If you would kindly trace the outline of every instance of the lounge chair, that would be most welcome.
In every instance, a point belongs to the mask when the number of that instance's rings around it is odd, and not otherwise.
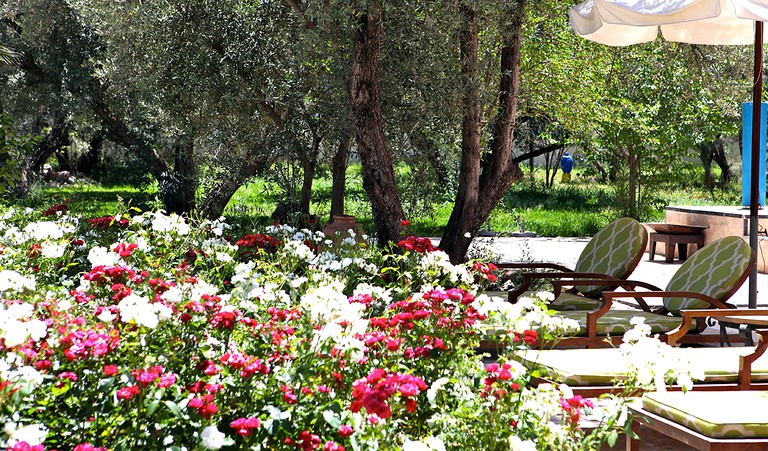
[[[530,350],[517,353],[514,357],[528,368],[541,374],[537,382],[549,382],[564,383],[570,386],[576,394],[586,397],[594,397],[605,393],[622,391],[615,387],[614,383],[625,380],[630,370],[630,364],[618,348],[596,348],[592,349],[564,349]],[[703,380],[695,381],[694,390],[720,391],[727,390],[768,389],[768,359],[759,359],[768,348],[768,331],[758,331],[760,340],[757,346],[721,347],[676,347],[670,350],[670,355],[692,363],[691,371],[705,375]],[[683,310],[684,315],[693,313],[690,319],[695,319],[702,310],[688,311]],[[666,335],[673,343],[676,330]],[[768,315],[768,311],[762,310],[762,314]],[[674,385],[670,390],[679,390]]]
[[[615,280],[626,279],[636,267],[645,251],[648,239],[648,235],[644,226],[632,218],[620,218],[610,223],[592,238],[581,253],[573,270],[555,263],[498,263],[499,269],[513,269],[522,271],[523,281],[519,286],[507,293],[510,302],[515,302],[519,297],[532,294],[528,290],[535,279],[567,279],[571,281],[582,279],[593,279],[597,278]],[[550,305],[551,309],[564,310],[593,310],[601,305],[600,296],[606,287],[598,285],[585,285],[579,284],[566,291],[557,292],[555,298]],[[539,270],[554,270],[554,272],[543,272]],[[496,292],[488,294],[501,294]]]
[[[700,450],[768,450],[768,392],[752,390],[729,390],[714,392],[695,391],[688,393],[648,393],[628,408],[633,421],[632,428],[637,437],[627,436],[626,450],[639,451],[642,438],[641,425]],[[754,355],[741,359],[739,388],[756,388],[749,382],[755,380],[756,360],[765,350],[768,330],[757,330],[760,340]],[[721,315],[737,315],[741,318],[761,316],[768,317],[768,310],[740,309],[738,312],[718,312],[714,317]],[[687,321],[707,315],[706,311],[683,311]],[[680,333],[670,334],[670,341],[674,341]]]
[[[602,307],[592,311],[559,311],[557,315],[575,320],[582,326],[576,336],[561,341],[558,346],[578,346],[595,347],[606,346],[608,342],[619,343],[624,332],[631,328],[630,319],[636,316],[642,316],[655,333],[663,334],[676,328],[681,324],[680,311],[684,309],[734,308],[726,302],[745,281],[755,262],[754,253],[741,237],[732,236],[717,240],[698,251],[682,264],[670,280],[665,290],[644,282],[607,280],[582,280],[587,284],[601,284],[606,287],[622,287],[630,291],[604,291]],[[713,342],[719,340],[719,336],[695,334],[704,330],[706,326],[704,319],[700,317],[681,340],[688,342]],[[634,300],[638,308],[612,308],[616,298],[626,298]],[[662,298],[663,307],[652,311],[645,298]],[[554,281],[556,288],[562,282]],[[637,291],[639,287],[647,291]]]
[[[626,451],[639,451],[643,433],[640,426],[654,430],[699,450],[740,451],[768,450],[768,391],[719,391],[717,392],[668,392],[647,394],[635,404],[629,404],[629,413],[632,419],[632,429],[638,438],[627,435]]]

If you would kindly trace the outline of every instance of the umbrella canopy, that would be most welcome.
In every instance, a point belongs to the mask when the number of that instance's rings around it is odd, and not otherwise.
[[[763,21],[768,21],[768,0],[588,0],[570,8],[569,15],[572,27],[579,36],[605,45],[622,46],[654,41],[661,32],[665,39],[682,43],[717,45],[734,45],[755,44],[755,64],[753,90],[753,111],[750,204],[750,246],[759,253],[757,237],[759,198],[759,156],[760,104],[762,96],[762,65]],[[757,278],[756,265],[749,282],[749,307],[756,307]]]
[[[571,24],[577,34],[590,40],[608,45],[621,46],[641,43],[655,40],[660,30],[666,40],[695,44],[726,45],[742,45],[751,44],[754,40],[754,22],[768,20],[768,1],[764,0],[588,0],[570,9],[569,14]]]

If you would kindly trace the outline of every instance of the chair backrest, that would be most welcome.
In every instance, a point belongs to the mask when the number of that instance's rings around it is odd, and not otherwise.
[[[697,251],[681,265],[669,281],[665,291],[690,291],[706,295],[725,303],[738,289],[747,278],[754,262],[754,254],[746,241],[739,236],[729,236],[715,241]],[[663,298],[663,304],[672,315],[679,316],[679,311],[683,309],[703,309],[711,307],[709,303],[695,298]]]
[[[574,268],[575,272],[586,272],[603,274],[622,279],[626,279],[636,267],[646,249],[648,235],[645,227],[633,218],[620,218],[610,223],[596,234],[589,242],[580,255]],[[579,291],[588,296],[597,296],[608,287],[593,286],[576,286]]]

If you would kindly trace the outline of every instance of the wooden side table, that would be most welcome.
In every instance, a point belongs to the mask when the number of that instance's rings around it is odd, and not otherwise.
[[[672,234],[666,233],[654,232],[649,234],[650,244],[650,249],[649,260],[653,261],[654,259],[657,242],[665,243],[665,247],[666,263],[672,263],[674,258],[674,246],[677,245],[678,256],[680,261],[685,261],[687,258],[687,252],[688,244],[697,244],[697,250],[704,246],[704,236],[701,232],[690,234]]]

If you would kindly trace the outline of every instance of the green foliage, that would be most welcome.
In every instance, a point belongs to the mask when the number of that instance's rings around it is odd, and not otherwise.
[[[40,136],[26,135],[19,134],[14,128],[14,122],[12,118],[6,114],[0,114],[0,194],[15,190],[18,186],[22,176],[21,163],[25,155],[29,154],[34,145],[40,140]]]

